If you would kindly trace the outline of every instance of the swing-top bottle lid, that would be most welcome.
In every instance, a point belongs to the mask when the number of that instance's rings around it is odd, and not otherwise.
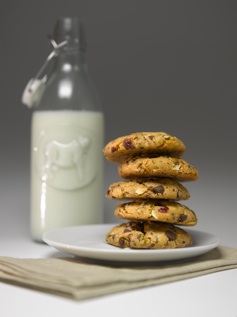
[[[74,48],[72,47],[78,46],[80,50],[86,50],[86,45],[85,34],[83,26],[80,20],[76,17],[62,17],[57,20],[54,31],[54,40],[58,43],[60,43],[64,41],[67,41],[67,45],[64,46],[68,48]]]

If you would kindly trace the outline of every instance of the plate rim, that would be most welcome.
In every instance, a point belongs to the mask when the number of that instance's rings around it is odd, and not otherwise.
[[[210,251],[217,247],[220,243],[220,238],[215,234],[203,231],[188,227],[184,229],[196,238],[199,236],[205,237],[213,240],[212,243],[197,245],[193,245],[189,247],[172,249],[135,249],[125,248],[123,249],[107,244],[105,240],[103,241],[108,249],[104,249],[80,245],[71,244],[67,242],[60,242],[50,237],[51,235],[60,234],[70,231],[77,230],[79,234],[80,229],[84,230],[90,228],[104,230],[104,234],[112,227],[121,224],[119,223],[105,223],[101,224],[90,224],[70,226],[52,229],[43,234],[42,239],[45,243],[59,251],[84,259],[93,260],[115,262],[138,262],[142,263],[153,262],[168,262],[190,258],[192,258],[201,255]],[[141,256],[145,258],[140,259]]]

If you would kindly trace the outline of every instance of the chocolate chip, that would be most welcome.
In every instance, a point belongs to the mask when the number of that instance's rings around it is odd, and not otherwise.
[[[123,232],[125,233],[133,231],[127,228],[126,229],[125,228]]]
[[[179,217],[178,222],[183,222],[187,219],[187,215],[181,214]]]
[[[126,247],[125,246],[125,241],[127,241],[123,238],[120,238],[118,242],[119,242],[119,246],[122,248]]]
[[[163,194],[164,190],[164,187],[161,185],[154,187],[153,190],[154,193],[159,193]]]
[[[167,232],[166,230],[166,235],[169,239],[170,240],[174,241],[176,238],[176,233],[170,230],[168,230]]]

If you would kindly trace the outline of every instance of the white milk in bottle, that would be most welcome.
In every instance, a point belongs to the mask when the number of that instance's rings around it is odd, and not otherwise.
[[[62,111],[38,111],[33,114],[32,122],[31,185],[31,228],[33,236],[36,240],[40,240],[43,233],[57,227],[70,226],[80,224],[101,223],[103,219],[103,159],[101,150],[103,147],[103,129],[104,125],[102,113],[90,111],[76,111],[64,110]]]

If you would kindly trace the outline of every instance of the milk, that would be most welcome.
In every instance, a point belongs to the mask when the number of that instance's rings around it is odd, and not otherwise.
[[[104,119],[102,112],[84,111],[58,110],[60,111],[34,111],[32,118],[31,170],[31,231],[33,239],[41,241],[43,233],[58,227],[100,223],[103,221],[103,203],[104,199],[103,176],[103,165]]]

